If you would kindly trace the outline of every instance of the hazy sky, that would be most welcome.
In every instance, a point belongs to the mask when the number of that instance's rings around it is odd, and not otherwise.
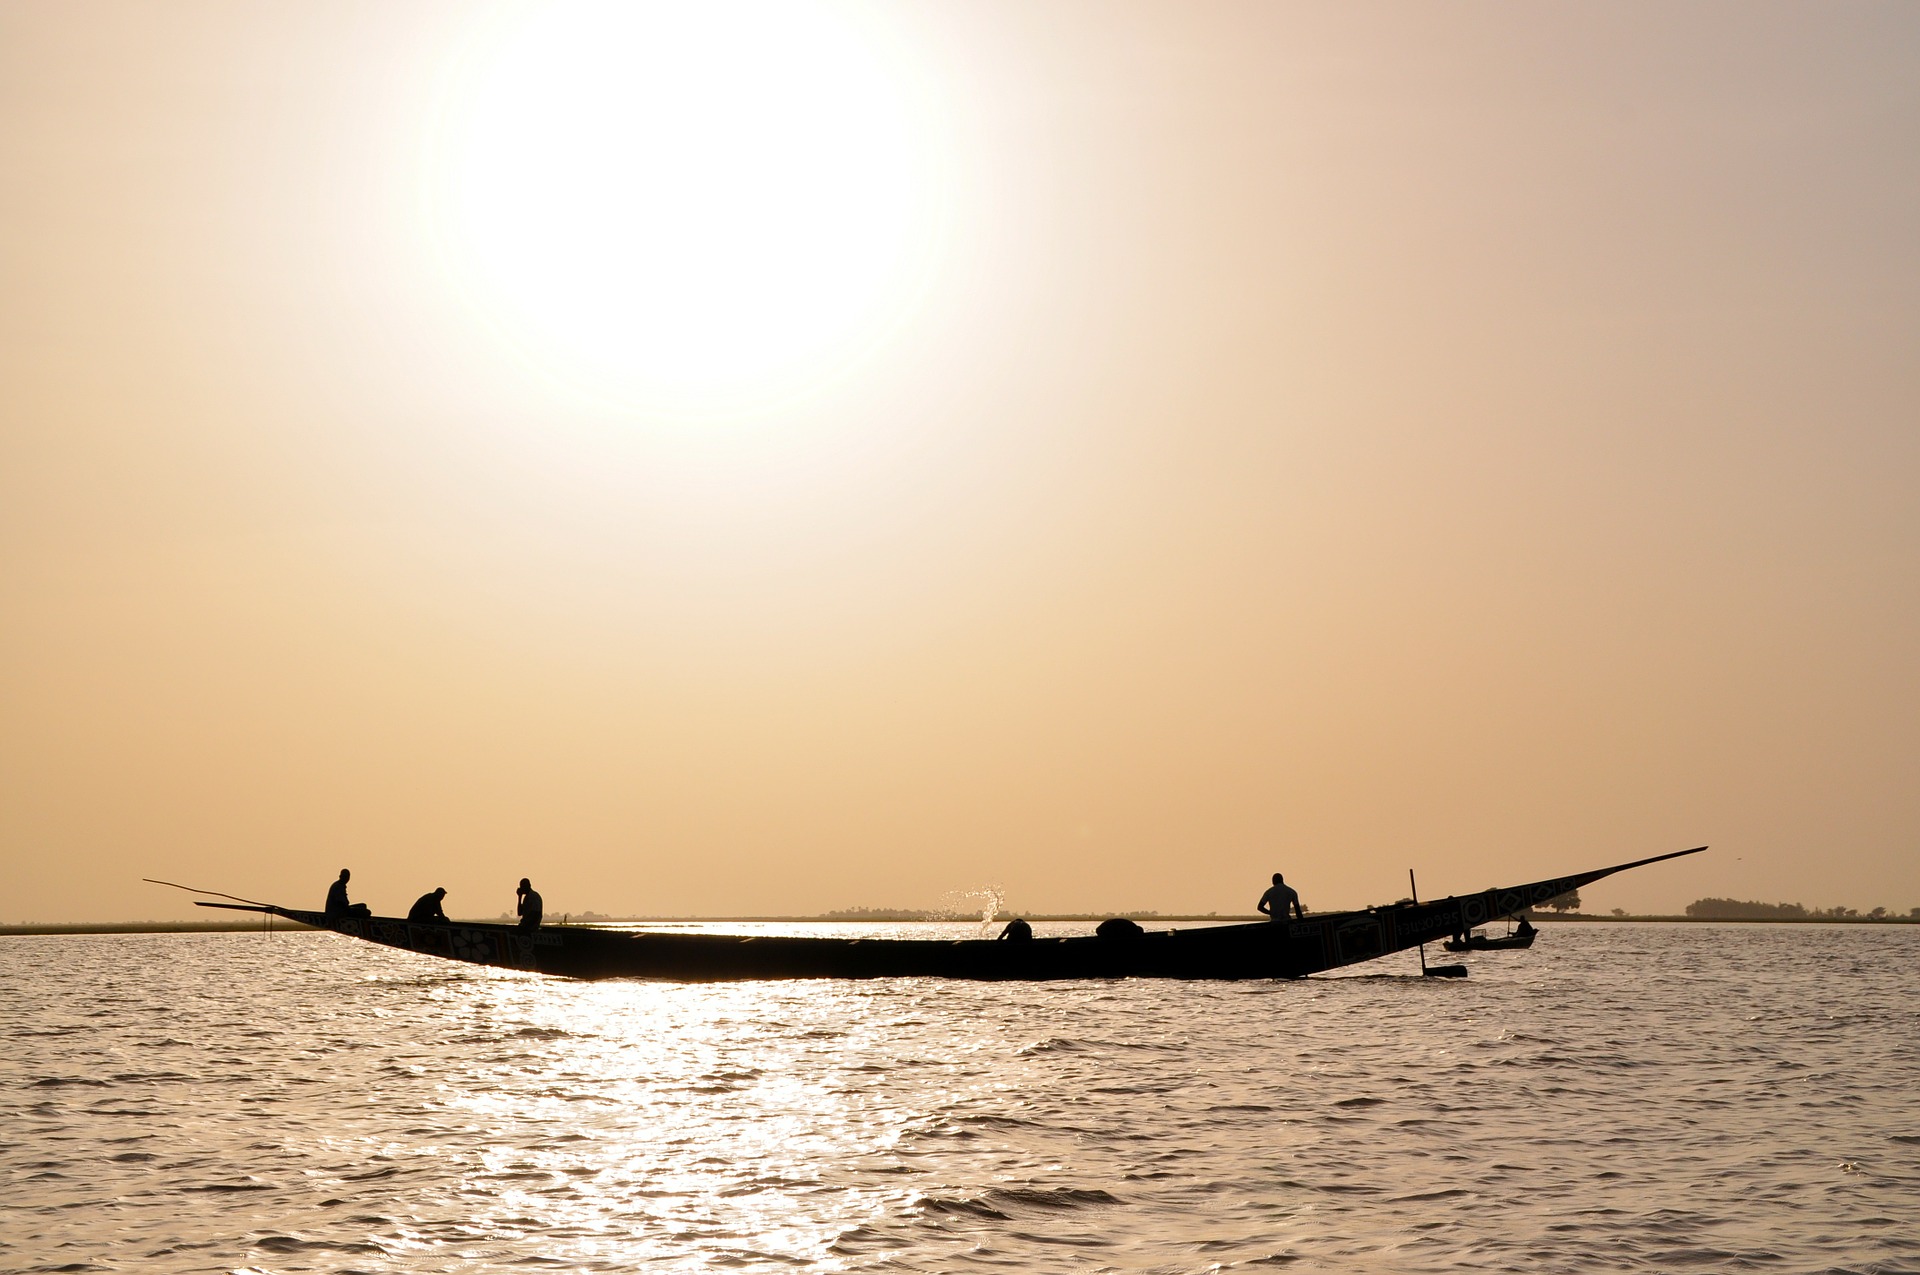
[[[940,904],[991,883],[1020,909],[1247,911],[1277,868],[1318,908],[1392,900],[1415,867],[1424,894],[1476,889],[1711,843],[1714,852],[1594,887],[1590,906],[1670,910],[1704,894],[1906,910],[1920,902],[1920,15],[1911,4],[925,4],[768,14],[395,3],[11,3],[0,8],[0,921],[160,918],[194,911],[147,875],[313,907],[340,865],[381,912],[444,884],[453,915],[498,914],[530,874],[553,912],[754,913]]]

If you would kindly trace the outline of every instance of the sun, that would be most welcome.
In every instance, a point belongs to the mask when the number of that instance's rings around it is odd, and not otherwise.
[[[749,411],[832,380],[880,344],[908,315],[929,279],[941,235],[941,178],[926,93],[867,11],[795,0],[690,0],[684,3],[563,2],[509,7],[476,38],[451,80],[437,133],[430,204],[441,257],[478,314],[546,374],[591,395],[627,406],[693,414]]]

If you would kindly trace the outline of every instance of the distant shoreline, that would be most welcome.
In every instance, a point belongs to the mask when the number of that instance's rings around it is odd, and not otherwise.
[[[270,927],[258,922],[185,922],[153,921],[118,923],[35,923],[0,926],[0,937],[74,935],[212,933],[258,933],[266,931],[311,931],[315,928],[275,917]],[[1693,917],[1682,915],[1533,915],[1535,923],[1604,923],[1832,925],[1917,925],[1920,919],[1909,917],[1843,917],[1751,918]],[[598,917],[581,925],[656,923],[752,923],[869,924],[966,923],[979,918],[858,918],[790,915],[786,916],[702,916]],[[1031,922],[1097,922],[1115,914],[1148,923],[1181,922],[1245,923],[1263,920],[1260,915],[1166,915],[1129,913],[1033,914],[1024,914]],[[499,918],[470,918],[470,923],[499,924]]]

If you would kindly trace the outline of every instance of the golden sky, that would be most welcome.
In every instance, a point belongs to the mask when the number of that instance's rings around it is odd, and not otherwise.
[[[1317,908],[1398,898],[1410,866],[1435,896],[1712,843],[1715,852],[1594,887],[1590,906],[1672,910],[1703,894],[1907,910],[1920,896],[1920,10],[1904,4],[968,4],[684,7],[14,0],[0,15],[0,921],[142,919],[194,913],[146,875],[314,907],[340,865],[380,912],[444,884],[453,915],[498,914],[529,874],[554,912],[789,913],[853,906],[933,907],[990,884],[1021,910],[1248,911],[1276,868]]]

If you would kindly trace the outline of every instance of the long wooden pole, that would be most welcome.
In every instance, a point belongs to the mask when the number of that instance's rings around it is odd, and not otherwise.
[[[1414,905],[1418,906],[1417,886],[1413,869],[1409,867],[1409,877],[1411,901]],[[1424,953],[1424,941],[1419,946],[1419,955],[1423,976],[1427,975],[1427,966]]]

